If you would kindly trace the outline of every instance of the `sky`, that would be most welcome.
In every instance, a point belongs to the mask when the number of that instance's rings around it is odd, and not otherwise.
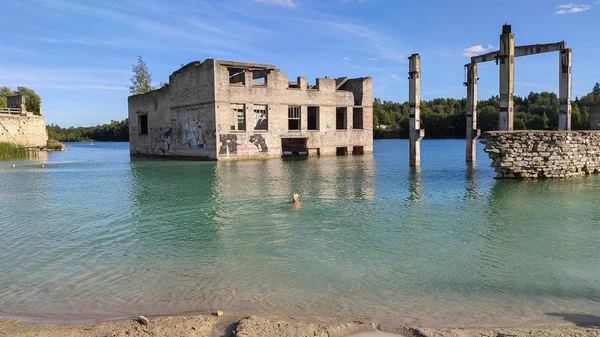
[[[464,66],[472,55],[498,49],[502,24],[511,23],[516,45],[557,42],[564,40],[573,51],[573,97],[587,94],[600,79],[598,60],[600,56],[600,0],[588,0],[575,3],[559,0],[454,1],[354,0],[1,0],[3,32],[0,44],[0,85],[31,87],[40,95],[46,122],[67,126],[89,126],[126,118],[130,79],[138,56],[142,56],[147,64],[155,85],[168,81],[169,75],[186,63],[210,58],[273,64],[286,73],[290,79],[305,75],[314,84],[317,77],[373,77],[374,98],[405,102],[408,97],[408,55],[420,53],[422,66],[422,99],[441,97],[466,97]],[[558,91],[558,52],[517,58],[515,68],[515,94],[523,96],[533,92]],[[479,65],[479,99],[485,99],[498,94],[498,66],[492,62]]]

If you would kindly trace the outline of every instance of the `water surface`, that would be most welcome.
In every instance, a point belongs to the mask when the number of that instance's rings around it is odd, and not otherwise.
[[[433,326],[529,325],[560,322],[562,314],[600,314],[600,176],[554,181],[494,181],[488,158],[480,149],[478,165],[469,167],[464,161],[464,140],[425,140],[422,144],[422,168],[409,170],[406,140],[376,141],[374,155],[232,162],[190,162],[129,159],[128,144],[71,144],[69,151],[52,153],[36,160],[0,163],[0,315],[82,321],[88,319],[100,320],[139,314],[162,314],[216,310],[282,313],[292,316],[317,316]],[[300,193],[303,203],[299,208],[289,205],[291,193]]]

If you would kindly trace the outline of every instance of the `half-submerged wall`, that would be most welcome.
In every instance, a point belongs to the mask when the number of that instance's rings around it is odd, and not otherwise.
[[[33,147],[42,148],[46,146],[48,138],[44,117],[38,115],[34,115],[30,113],[22,114],[8,114],[2,113],[0,116],[0,143],[9,143],[25,147]]]
[[[486,144],[485,150],[492,160],[492,165],[496,172],[496,178],[503,179],[560,178],[585,175],[600,172],[600,131],[491,131],[484,133]]]

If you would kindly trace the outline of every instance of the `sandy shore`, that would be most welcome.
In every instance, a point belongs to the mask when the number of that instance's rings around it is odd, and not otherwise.
[[[433,329],[409,327],[388,327],[359,322],[323,323],[308,323],[289,318],[245,317],[226,315],[221,317],[202,315],[189,316],[149,317],[150,321],[147,326],[134,319],[90,325],[57,325],[24,323],[12,320],[0,320],[0,336],[31,337],[48,337],[52,336],[73,337],[129,337],[133,336],[190,337],[310,337],[391,337],[395,336],[418,337],[494,337],[539,336],[551,337],[600,336],[600,328],[567,325],[554,327],[531,328],[465,329]]]

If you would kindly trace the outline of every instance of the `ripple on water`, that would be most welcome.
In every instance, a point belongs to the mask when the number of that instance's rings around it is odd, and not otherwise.
[[[330,317],[375,318],[382,322],[446,326],[535,324],[560,321],[547,313],[597,313],[600,296],[600,264],[596,263],[600,252],[600,211],[597,207],[600,177],[555,181],[523,182],[495,181],[482,152],[479,166],[464,167],[462,141],[423,141],[421,170],[408,169],[406,141],[375,141],[375,155],[313,158],[302,161],[273,160],[217,163],[129,160],[127,144],[73,145],[69,151],[49,154],[46,170],[38,169],[36,162],[20,162],[17,170],[0,169],[0,271],[0,311],[5,314],[62,319],[106,319],[142,313],[158,314],[213,310],[275,312],[304,317],[308,313]],[[288,205],[291,193],[299,193],[304,202],[299,208]]]

